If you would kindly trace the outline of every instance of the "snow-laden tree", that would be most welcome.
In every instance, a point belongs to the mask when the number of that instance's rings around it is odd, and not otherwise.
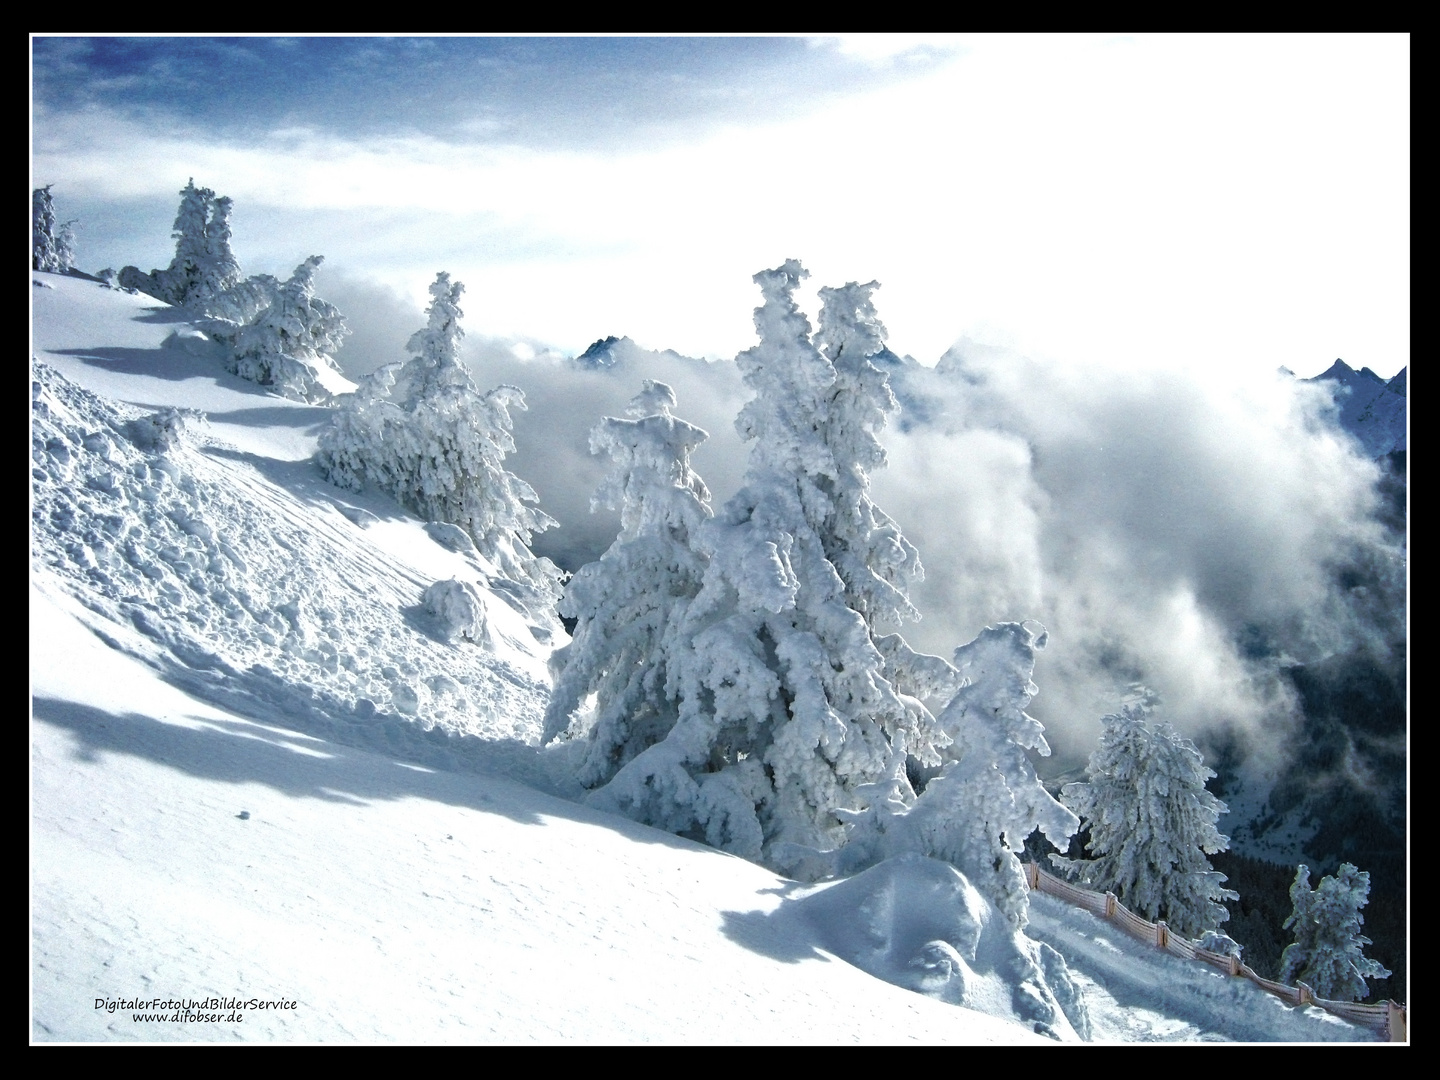
[[[702,523],[712,516],[707,488],[690,465],[690,455],[708,436],[705,431],[671,415],[675,395],[667,384],[645,379],[643,389],[626,410],[633,419],[603,418],[590,434],[590,452],[609,455],[610,468],[591,505],[620,510],[622,530],[600,559],[581,568],[567,585],[558,610],[576,620],[571,643],[551,656],[556,685],[546,715],[544,741],[549,742],[577,722],[587,697],[595,695],[593,714],[588,719],[588,745],[578,778],[589,788],[607,783],[624,764],[668,735],[678,718],[675,681],[669,678],[669,656],[687,607],[701,587],[706,560],[693,544]]]
[[[199,298],[211,299],[221,296],[241,282],[242,274],[239,264],[231,249],[232,233],[230,219],[233,208],[233,199],[220,195],[212,200],[210,218],[205,224],[203,245],[196,258],[196,278],[191,287],[192,294]]]
[[[955,650],[954,664],[916,654],[903,655],[903,642],[894,636],[880,642],[896,666],[904,662],[908,675],[898,685],[932,696],[945,691],[952,696],[932,727],[931,739],[943,764],[915,796],[909,782],[904,741],[899,739],[883,780],[857,790],[866,805],[860,812],[836,811],[852,827],[846,846],[837,853],[829,872],[850,873],[885,858],[911,851],[946,860],[958,868],[1019,930],[1027,924],[1028,894],[1019,855],[1029,834],[1040,828],[1053,843],[1062,844],[1078,829],[1078,818],[1046,792],[1026,752],[1050,753],[1041,724],[1023,711],[1038,691],[1032,680],[1036,653],[1047,645],[1047,632],[1027,624],[1005,623],[985,628],[975,640]],[[916,684],[921,675],[929,685],[923,689]],[[916,672],[923,661],[928,671]]]
[[[861,437],[866,423],[830,426],[848,403],[837,403],[837,366],[811,339],[811,326],[792,298],[805,272],[794,260],[754,276],[765,302],[754,313],[760,343],[736,357],[743,377],[756,394],[735,421],[741,436],[754,442],[743,487],[700,531],[695,544],[708,559],[700,591],[689,604],[667,659],[667,683],[679,709],[669,735],[635,755],[591,800],[599,805],[751,858],[788,858],[785,851],[834,849],[846,839],[836,808],[859,808],[858,788],[883,780],[900,737],[921,743],[917,714],[894,690],[867,620],[879,613],[855,609],[873,594],[857,586],[854,601],[826,549],[866,559],[868,533],[841,535],[848,499],[873,461],[873,450]],[[866,564],[866,570],[882,581],[888,571]],[[862,578],[853,564],[846,569],[854,580]]]
[[[534,555],[529,546],[532,534],[557,524],[532,504],[539,500],[530,486],[503,467],[504,458],[514,450],[510,409],[525,408],[523,392],[508,384],[481,394],[459,358],[462,284],[442,272],[431,285],[426,327],[414,334],[406,347],[415,355],[401,367],[384,369],[341,400],[330,425],[321,433],[318,462],[331,481],[355,491],[371,483],[426,520],[455,524],[469,533],[477,548],[503,578],[528,589],[527,608],[543,622],[556,622],[552,608],[561,595],[560,572],[548,559]]]
[[[32,269],[45,272],[65,273],[75,268],[73,222],[57,222],[50,190],[53,184],[33,190],[32,210]]]
[[[834,477],[819,471],[815,482],[830,497],[830,517],[821,533],[826,555],[845,584],[847,604],[864,617],[875,635],[897,630],[920,617],[908,598],[910,585],[925,578],[917,550],[904,538],[897,524],[874,503],[869,494],[870,473],[886,464],[886,453],[877,435],[898,407],[885,374],[870,359],[884,348],[886,332],[875,311],[871,296],[878,282],[819,289],[822,306],[816,342],[836,374],[826,396],[824,436],[834,464]]]
[[[133,288],[171,304],[204,315],[224,315],[222,296],[242,281],[240,266],[231,251],[229,218],[233,203],[228,197],[217,197],[210,188],[197,188],[192,179],[180,193],[181,199],[172,233],[176,243],[175,255],[169,267],[146,274],[131,265],[121,269],[118,280],[121,286]]]
[[[1282,952],[1280,980],[1287,983],[1305,982],[1319,998],[1347,1001],[1360,1000],[1370,995],[1366,979],[1383,979],[1392,974],[1377,961],[1363,956],[1363,947],[1372,941],[1360,932],[1364,921],[1359,909],[1367,904],[1370,887],[1369,874],[1348,863],[1342,864],[1335,875],[1323,877],[1316,890],[1309,889],[1309,868],[1301,863],[1291,888],[1292,912],[1282,926],[1294,930],[1295,940]]]
[[[1228,850],[1228,838],[1218,832],[1217,821],[1229,809],[1204,787],[1216,774],[1205,766],[1199,750],[1165,723],[1151,725],[1144,705],[1126,705],[1120,712],[1104,717],[1100,748],[1089,757],[1086,782],[1067,784],[1062,790],[1062,800],[1089,827],[1088,861],[1051,855],[1056,865],[1087,887],[1114,892],[1125,906],[1151,920],[1164,919],[1173,932],[1194,939],[1230,917],[1220,901],[1239,899],[1238,894],[1222,886],[1227,877],[1213,869],[1205,856]]]
[[[1038,827],[1053,844],[1062,847],[1080,826],[1077,816],[1047,793],[1026,753],[1032,750],[1046,757],[1050,752],[1042,725],[1023,710],[1038,691],[1031,679],[1037,652],[1047,644],[1048,634],[1021,623],[1005,623],[985,628],[975,640],[957,649],[953,660],[962,684],[938,718],[939,729],[952,741],[940,751],[948,764],[927,784],[908,814],[906,823],[919,851],[951,862],[1020,929],[1027,923],[1028,893],[1019,856],[1028,838]]]
[[[271,387],[283,395],[302,400],[321,400],[329,396],[322,383],[322,369],[339,372],[331,357],[349,332],[340,311],[314,293],[314,276],[324,257],[312,256],[298,266],[290,279],[276,287],[270,300],[249,323],[235,330],[229,340],[234,348],[226,363],[229,370],[251,381]]]

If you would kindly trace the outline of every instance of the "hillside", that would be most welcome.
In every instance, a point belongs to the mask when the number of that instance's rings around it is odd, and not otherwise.
[[[1031,1043],[1045,1039],[1363,1041],[1368,1034],[1313,1010],[1292,1010],[1240,980],[1192,968],[1188,983],[1139,946],[1117,944],[1097,963],[1093,930],[1061,908],[1037,905],[1037,932],[1072,963],[1076,997],[1037,1021],[1027,954],[1018,954],[954,870],[922,859],[827,886],[803,888],[755,865],[572,803],[566,748],[543,753],[535,746],[549,683],[544,661],[564,637],[510,593],[485,559],[379,496],[354,496],[324,484],[310,460],[326,410],[282,400],[223,372],[204,339],[173,309],[86,280],[33,274],[31,653],[32,1039],[49,1041],[180,1040],[340,1042]],[[281,1003],[235,1021],[147,1024],[123,1001],[217,997]],[[452,578],[472,584],[484,608],[471,641],[421,602],[430,583]],[[1059,967],[1046,958],[1050,986],[1064,986]]]

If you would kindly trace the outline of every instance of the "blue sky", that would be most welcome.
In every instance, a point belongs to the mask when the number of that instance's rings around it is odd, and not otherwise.
[[[1409,37],[915,37],[850,38],[33,38],[33,184],[51,184],[60,214],[77,219],[81,267],[166,265],[177,193],[189,177],[235,199],[234,248],[246,271],[285,274],[310,253],[322,254],[339,293],[362,286],[417,310],[436,269],[465,281],[470,331],[578,351],[608,333],[695,355],[729,356],[753,342],[754,271],[800,257],[818,285],[879,278],[878,304],[895,348],[930,364],[963,335],[1085,365],[1320,372],[1338,356],[1390,376],[1409,362]]]

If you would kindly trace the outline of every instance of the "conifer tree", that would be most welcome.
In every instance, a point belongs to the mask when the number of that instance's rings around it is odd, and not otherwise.
[[[765,302],[754,313],[760,343],[736,357],[744,379],[756,393],[735,422],[741,436],[754,442],[744,485],[719,515],[699,530],[698,546],[708,559],[700,591],[689,605],[666,669],[678,701],[678,718],[668,735],[631,759],[591,801],[754,859],[797,849],[826,851],[844,843],[845,828],[833,810],[859,806],[858,787],[880,781],[894,756],[896,740],[916,725],[916,715],[892,688],[865,616],[851,606],[844,578],[826,552],[845,548],[837,530],[843,483],[859,488],[867,463],[853,428],[829,430],[837,376],[836,366],[811,340],[811,326],[792,296],[805,272],[794,260],[754,276]]]
[[[181,200],[172,231],[176,243],[175,254],[169,267],[146,274],[131,265],[121,269],[118,280],[122,287],[133,288],[171,304],[205,315],[224,315],[224,294],[242,282],[240,268],[230,249],[229,217],[233,202],[227,197],[217,198],[210,188],[196,188],[192,177],[180,194]]]
[[[1222,886],[1227,877],[1213,869],[1205,856],[1228,849],[1228,838],[1217,831],[1218,815],[1228,812],[1226,805],[1205,789],[1206,780],[1214,777],[1195,745],[1165,724],[1150,725],[1144,705],[1126,705],[1118,713],[1104,717],[1100,748],[1090,756],[1086,782],[1069,784],[1062,789],[1062,800],[1089,827],[1091,860],[1073,860],[1052,854],[1052,861],[1087,887],[1114,892],[1128,908],[1149,919],[1164,919],[1173,932],[1194,939],[1230,917],[1220,900],[1238,900],[1238,894]]]
[[[1370,889],[1369,874],[1346,862],[1334,875],[1322,878],[1316,890],[1309,889],[1309,868],[1301,863],[1291,888],[1292,912],[1282,926],[1293,930],[1296,940],[1281,953],[1280,981],[1287,983],[1305,982],[1319,998],[1346,1001],[1360,1000],[1370,995],[1366,980],[1386,978],[1393,974],[1377,961],[1363,956],[1363,946],[1373,943],[1360,932],[1364,921],[1359,909],[1366,905]]]
[[[897,524],[870,499],[870,473],[886,464],[886,453],[877,436],[898,407],[886,375],[870,359],[884,349],[886,332],[875,311],[871,295],[879,284],[873,281],[862,285],[852,282],[840,288],[823,287],[818,291],[822,302],[817,342],[836,373],[827,395],[824,437],[836,468],[833,478],[821,473],[818,482],[831,498],[831,517],[822,533],[826,554],[845,584],[847,604],[863,616],[875,635],[902,629],[904,623],[920,618],[907,595],[911,584],[925,579],[918,552],[903,536]]]
[[[577,619],[571,642],[550,658],[557,681],[546,716],[544,742],[566,731],[587,695],[597,695],[587,734],[590,743],[578,777],[589,788],[608,782],[621,766],[668,735],[678,716],[668,662],[672,641],[688,605],[700,588],[706,561],[692,543],[703,522],[712,516],[707,488],[689,464],[690,453],[708,437],[704,431],[670,414],[676,398],[668,385],[646,379],[642,392],[629,405],[631,419],[603,418],[590,435],[591,453],[610,455],[611,467],[591,504],[621,511],[621,533],[600,559],[581,568],[569,582],[559,608],[562,615]]]
[[[243,275],[230,246],[231,236],[230,216],[233,209],[233,200],[223,195],[210,201],[210,219],[205,223],[203,244],[196,254],[194,279],[189,296],[202,305],[221,297],[240,283]]]
[[[1039,827],[1053,843],[1062,844],[1079,827],[1077,817],[1047,793],[1028,757],[1027,750],[1049,755],[1042,725],[1023,711],[1038,690],[1031,680],[1036,654],[1046,646],[1048,634],[1027,624],[1005,623],[985,628],[975,640],[955,651],[953,664],[907,651],[898,636],[881,641],[895,666],[903,662],[908,675],[899,685],[911,686],[923,661],[928,696],[947,691],[951,698],[929,730],[943,766],[923,784],[917,797],[910,786],[905,753],[894,755],[881,782],[858,789],[866,807],[858,812],[836,811],[850,826],[850,836],[823,872],[849,874],[881,859],[912,851],[948,861],[960,871],[1020,930],[1028,921],[1028,893],[1019,856],[1027,837]]]
[[[947,764],[924,788],[906,822],[916,839],[914,848],[952,863],[1020,929],[1027,923],[1028,893],[1019,856],[1027,839],[1038,827],[1054,845],[1063,846],[1079,827],[1078,817],[1046,792],[1026,752],[1051,753],[1040,723],[1023,711],[1038,690],[1031,680],[1036,654],[1046,646],[1048,634],[1021,623],[1004,623],[984,629],[975,640],[955,651],[954,664],[961,685],[938,719],[938,727],[951,742],[940,751]]]
[[[324,257],[312,256],[298,266],[290,279],[276,288],[273,297],[252,322],[238,329],[233,338],[234,351],[227,364],[230,370],[244,378],[271,387],[286,396],[303,400],[322,400],[329,396],[321,381],[322,367],[338,373],[331,357],[349,331],[338,309],[314,294],[314,276]]]
[[[506,384],[481,394],[459,358],[462,285],[442,271],[431,286],[426,326],[414,334],[406,347],[414,354],[405,365],[378,373],[356,393],[343,398],[329,427],[321,434],[318,462],[331,481],[354,490],[370,482],[428,521],[449,522],[465,530],[502,577],[527,589],[532,617],[560,629],[552,608],[561,595],[559,570],[547,559],[534,555],[529,546],[532,533],[554,526],[556,521],[531,505],[539,500],[532,488],[502,466],[504,458],[514,450],[510,409],[525,407],[523,392]]]
[[[74,240],[72,228],[73,222],[57,222],[51,191],[52,184],[33,190],[32,209],[32,269],[43,272],[64,273],[74,269]]]

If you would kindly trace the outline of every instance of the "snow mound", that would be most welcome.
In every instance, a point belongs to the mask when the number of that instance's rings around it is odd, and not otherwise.
[[[473,552],[477,550],[473,541],[467,532],[457,525],[446,522],[427,522],[424,529],[437,543],[449,550],[462,553]]]
[[[488,651],[455,647],[422,615],[427,578],[372,544],[366,531],[340,513],[316,512],[325,490],[306,463],[270,463],[207,438],[203,414],[171,407],[152,412],[102,399],[38,360],[34,367],[32,414],[33,564],[45,568],[98,619],[92,628],[116,641],[132,628],[155,646],[150,661],[175,682],[219,703],[307,718],[312,734],[335,734],[348,744],[420,749],[430,759],[453,752],[424,733],[536,743],[548,693],[544,664],[548,652],[510,604],[497,604],[487,620],[502,630]]]
[[[484,597],[473,583],[451,579],[433,584],[424,595],[426,610],[437,618],[448,640],[465,640],[482,643],[488,639]]]
[[[796,901],[796,913],[813,927],[824,948],[875,977],[957,1005],[1018,1022],[1063,1042],[1090,1038],[1090,1024],[1086,1009],[1059,953],[1019,932],[951,865],[918,855],[903,855],[885,861],[853,877],[825,887]]]

